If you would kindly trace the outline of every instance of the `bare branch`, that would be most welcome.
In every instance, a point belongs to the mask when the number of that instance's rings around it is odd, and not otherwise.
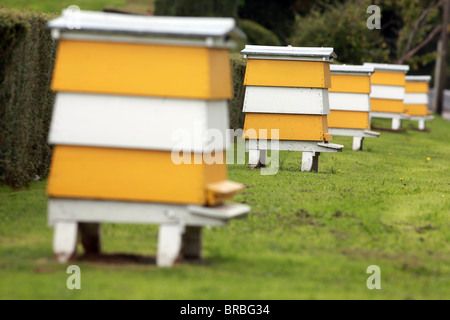
[[[430,32],[426,39],[425,39],[419,44],[415,47],[403,55],[398,61],[399,64],[402,64],[409,59],[422,48],[430,42],[435,37],[440,33],[443,26],[442,25],[438,25]]]
[[[419,28],[421,22],[435,9],[443,5],[446,0],[440,0],[432,6],[423,11],[419,18],[415,22],[411,32],[406,46],[404,52],[404,56],[411,48],[414,37],[416,33]]]

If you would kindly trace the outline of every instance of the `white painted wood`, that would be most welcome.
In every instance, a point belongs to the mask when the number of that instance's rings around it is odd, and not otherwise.
[[[78,11],[65,9],[61,16],[49,22],[46,26],[50,29],[60,30],[68,32],[81,30],[86,33],[93,32],[104,32],[106,38],[108,34],[118,34],[116,33],[130,34],[157,35],[167,37],[177,36],[196,37],[224,37],[230,34],[235,34],[242,37],[242,31],[238,30],[235,25],[235,20],[231,18],[180,17],[145,16],[137,15],[127,15],[115,13],[98,12],[90,11]]]
[[[428,75],[422,76],[415,76],[407,75],[405,78],[406,81],[409,82],[430,82],[432,78],[432,77]]]
[[[392,64],[372,63],[365,63],[362,65],[369,67],[373,67],[375,71],[394,72],[407,73],[410,69],[409,65]]]
[[[337,128],[329,128],[329,132],[334,136],[334,135],[339,136],[348,136],[366,138],[378,138],[380,135],[380,133],[364,129],[357,129]]]
[[[370,96],[371,98],[382,99],[403,100],[404,100],[405,94],[405,87],[403,86],[398,86],[378,85],[372,85],[371,88],[371,92]]]
[[[397,118],[393,118],[392,121],[392,129],[395,130],[400,130],[401,128],[401,119]]]
[[[59,221],[54,224],[53,250],[53,251],[58,262],[63,263],[67,263],[76,253],[78,238],[78,226],[77,222],[73,221]]]
[[[424,119],[420,119],[418,122],[418,129],[421,130],[425,130],[425,121]]]
[[[199,38],[177,37],[169,37],[171,38],[141,34],[130,34],[126,35],[120,34],[108,34],[107,37],[104,33],[94,32],[88,32],[90,33],[75,30],[59,32],[58,30],[54,29],[52,33],[54,39],[59,39],[81,41],[85,41],[102,42],[106,41],[116,43],[125,43],[148,44],[167,45],[199,47],[210,47],[224,49],[231,49],[235,48],[235,43],[225,38]]]
[[[256,86],[247,86],[244,101],[243,112],[248,113],[266,113],[289,114],[311,114],[322,115],[330,113],[328,93],[328,89],[310,88],[270,87]]]
[[[427,115],[429,116],[410,116],[409,115],[408,120],[417,121],[423,120],[427,121],[435,119],[434,118],[434,116]]]
[[[78,199],[68,199],[50,198],[48,205],[48,221],[51,226],[61,222],[74,222],[72,221],[85,222],[125,223],[148,224],[158,224],[183,222],[186,226],[223,226],[227,222],[218,217],[210,216],[209,217],[196,215],[189,211],[188,205],[180,205],[149,203],[131,202],[109,201]]]
[[[163,224],[159,226],[158,241],[157,255],[156,262],[158,267],[171,267],[182,258],[181,254],[183,233],[185,232],[185,226],[182,224]]]
[[[404,104],[411,104],[428,105],[429,103],[429,98],[428,94],[424,93],[405,93]]]
[[[373,67],[358,65],[343,65],[331,64],[330,66],[330,70],[332,74],[337,74],[356,75],[360,75],[369,76],[374,72],[374,68]]]
[[[259,58],[266,59],[273,59],[286,60],[299,58],[302,59],[325,61],[334,61],[332,60],[338,56],[334,52],[334,48],[324,47],[312,47],[272,46],[250,45],[246,45],[244,49],[240,52],[244,55],[249,59]]]
[[[364,137],[354,137],[353,139],[352,150],[355,151],[362,151],[363,147],[363,143]]]
[[[208,147],[217,150],[224,150],[229,146],[230,142],[227,131],[229,127],[228,102],[224,100],[212,101],[125,96],[72,93],[57,93],[49,136],[49,144],[91,146],[159,150],[171,151],[175,148],[182,150],[200,152],[205,151]],[[218,136],[212,142],[211,134]]]
[[[253,148],[257,148],[259,150],[269,150],[290,151],[313,152],[328,152],[333,153],[342,151],[344,147],[343,145],[322,142],[312,141],[304,141],[282,140],[273,141],[271,140],[263,140],[259,141],[257,140],[251,139],[246,141],[246,149],[249,150],[249,144],[257,143],[257,147],[253,146]]]
[[[380,112],[370,112],[370,118],[382,118],[391,119],[395,118],[407,120],[411,118],[408,115],[399,113]]]
[[[302,155],[301,171],[304,172],[310,172],[315,171],[313,172],[318,172],[318,166],[320,153],[318,152],[303,152]]]
[[[236,218],[241,218],[246,216],[250,211],[250,207],[246,205],[235,203],[237,204],[225,204],[218,206],[214,207],[192,206],[188,206],[188,211],[195,215],[205,217],[211,217],[216,219],[220,219],[225,221]]]
[[[355,111],[370,112],[370,98],[369,94],[355,93],[347,93],[329,92],[329,97],[330,109],[332,110],[351,111]]]

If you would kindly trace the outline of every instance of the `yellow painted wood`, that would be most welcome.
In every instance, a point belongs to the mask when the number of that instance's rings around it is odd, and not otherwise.
[[[328,126],[331,128],[337,128],[358,129],[370,129],[370,125],[369,112],[348,111],[332,110],[328,116]]]
[[[371,111],[375,112],[402,113],[403,113],[404,109],[404,107],[403,100],[378,99],[373,99],[372,97],[371,102]]]
[[[263,86],[288,87],[326,88],[331,87],[330,67],[328,62],[297,61],[285,60],[271,60],[249,59],[248,58],[244,85]]]
[[[410,81],[406,81],[405,88],[405,92],[410,93],[428,93],[429,91],[429,86],[428,82],[422,82]]]
[[[171,157],[171,152],[124,149],[99,148],[68,146],[56,146],[54,150],[49,180],[48,179],[47,194],[51,197],[97,199],[128,201],[190,204],[207,205],[209,201],[214,204],[229,198],[233,194],[218,194],[218,199],[211,197],[208,185],[226,181],[226,173],[225,154],[221,152],[217,157],[223,159],[222,164],[194,164],[194,154],[190,156],[191,164],[173,164]]]
[[[329,88],[329,92],[357,93],[365,93],[370,94],[371,90],[371,85],[370,76],[346,75],[335,74],[331,74],[331,87]]]
[[[405,104],[405,111],[404,109],[405,114],[407,114],[413,116],[424,116],[429,115],[428,106],[426,105],[413,105]]]
[[[222,181],[220,182],[212,183],[207,186],[207,196],[208,204],[212,206],[219,204],[233,197],[238,191],[242,190],[246,187],[242,184],[230,181]]]
[[[326,141],[331,140],[332,136],[328,132],[327,116],[325,115],[282,114],[273,114],[247,113],[245,118],[244,131],[244,137],[254,139],[258,138],[265,139],[272,139],[271,129],[279,129],[279,140],[321,141]],[[264,133],[259,131],[265,129],[267,130],[267,137]],[[256,137],[252,134],[256,132]]]
[[[384,85],[401,86],[405,86],[405,81],[406,83],[405,77],[407,76],[403,73],[399,72],[390,72],[376,71],[372,74],[371,79],[371,84],[374,85]]]
[[[196,99],[230,99],[233,94],[229,53],[227,49],[220,49],[197,47],[186,47],[165,45],[77,41],[61,40],[58,49],[52,84],[52,90],[59,91],[146,96]]]

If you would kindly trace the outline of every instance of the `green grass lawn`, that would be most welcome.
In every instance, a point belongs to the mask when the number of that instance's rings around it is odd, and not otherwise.
[[[47,225],[46,210],[45,181],[34,182],[29,189],[16,192],[0,186],[0,299],[295,299],[450,299],[450,123],[438,118],[427,123],[430,133],[407,130],[403,133],[382,132],[380,139],[366,139],[364,152],[351,152],[351,138],[336,136],[333,142],[345,145],[345,152],[337,154],[321,154],[320,173],[300,173],[301,153],[281,152],[281,168],[276,176],[261,176],[258,170],[248,170],[245,165],[229,165],[229,179],[246,184],[248,188],[235,197],[234,201],[251,205],[252,211],[248,218],[233,221],[226,227],[204,229],[204,264],[183,263],[169,269],[157,268],[154,264],[73,262],[81,267],[81,290],[66,289],[66,266],[54,262],[52,252],[52,228]],[[124,253],[155,256],[158,226],[106,224],[102,226],[105,253]],[[381,290],[368,290],[366,268],[375,264],[381,268]],[[380,120],[376,124],[388,127],[388,122]],[[405,122],[404,128],[417,124],[412,122]]]
[[[71,5],[75,5],[79,6],[83,10],[102,11],[103,8],[108,7],[120,7],[125,5],[127,1],[125,0],[42,0],[38,1],[34,0],[0,0],[0,5],[6,8],[21,9],[25,9],[45,12],[46,13],[60,13],[64,9]]]

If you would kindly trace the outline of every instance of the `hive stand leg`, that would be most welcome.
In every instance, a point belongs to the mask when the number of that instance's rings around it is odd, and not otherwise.
[[[304,172],[312,172],[310,171],[318,172],[320,152],[303,152],[302,157],[302,162],[301,171]]]
[[[363,145],[364,137],[354,137],[353,140],[353,145],[352,150],[355,151],[362,151],[363,149]]]
[[[156,261],[158,267],[171,267],[181,259],[182,240],[185,229],[184,225],[180,224],[163,224],[159,227],[158,242],[157,257]]]
[[[57,222],[54,226],[53,251],[58,262],[62,263],[66,263],[75,256],[77,247],[78,237],[78,222]]]
[[[418,129],[424,131],[425,129],[425,120],[422,119],[418,121]]]
[[[186,227],[185,233],[183,234],[182,243],[182,252],[183,258],[190,260],[200,260],[202,257],[202,227]]]
[[[258,146],[258,141],[256,140],[249,140],[249,168],[254,169],[262,167],[265,167],[266,163],[266,157],[267,151],[265,150],[260,150]]]
[[[86,254],[101,254],[101,227],[100,223],[79,223],[79,229],[81,238],[81,242]]]
[[[392,129],[395,130],[400,130],[401,128],[401,119],[397,118],[393,118],[395,119],[392,119]]]

